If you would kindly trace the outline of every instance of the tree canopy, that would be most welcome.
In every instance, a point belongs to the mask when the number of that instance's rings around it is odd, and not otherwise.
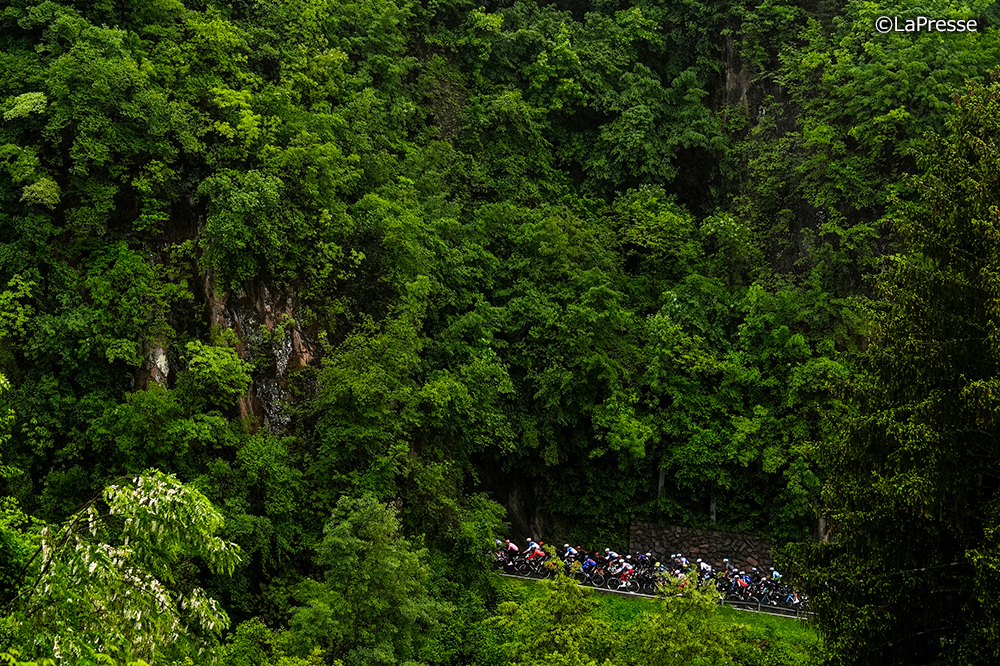
[[[818,537],[832,523],[841,541],[801,566],[844,598],[847,580],[933,566],[954,612],[982,618],[993,602],[982,583],[990,570],[993,309],[992,90],[986,80],[1000,53],[997,12],[985,1],[923,3],[927,15],[981,21],[976,33],[877,33],[876,16],[909,14],[912,3],[776,0],[665,3],[646,0],[358,0],[131,0],[0,0],[0,373],[6,378],[0,398],[0,591],[41,605],[40,579],[67,593],[30,617],[12,606],[1,627],[29,658],[48,658],[62,631],[95,649],[109,648],[87,614],[140,612],[108,600],[128,582],[142,581],[145,603],[163,591],[166,611],[144,634],[193,637],[169,656],[144,643],[142,658],[249,660],[258,648],[276,662],[474,663],[477,632],[500,605],[485,553],[504,534],[625,547],[629,522],[641,520],[754,532],[781,544]],[[839,651],[898,624],[927,640],[952,641],[978,656],[971,637],[909,613],[908,580],[884,608],[863,594],[843,608],[880,608],[841,639],[846,609],[827,624]],[[128,523],[141,493],[174,492],[193,508],[191,532],[148,552],[138,549]],[[86,509],[100,506],[107,532],[90,533]],[[30,554],[55,538],[61,558],[50,561]],[[347,560],[362,572],[354,588],[344,583]],[[369,626],[380,612],[393,618],[377,636]],[[956,112],[949,100],[972,84]]]
[[[911,181],[920,198],[901,207],[893,226],[903,241],[902,253],[886,257],[877,281],[876,300],[867,308],[868,346],[857,357],[857,373],[852,376],[849,413],[844,430],[824,451],[830,475],[825,499],[836,525],[837,542],[807,549],[806,561],[819,612],[838,663],[992,663],[999,652],[993,579],[998,571],[996,493],[998,487],[994,387],[997,370],[997,256],[996,245],[1000,84],[973,84],[959,100],[943,136],[933,137],[917,156],[921,173]]]

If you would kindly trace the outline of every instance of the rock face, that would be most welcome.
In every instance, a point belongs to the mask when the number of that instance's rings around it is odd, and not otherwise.
[[[674,553],[681,553],[692,562],[700,558],[717,568],[722,567],[724,558],[728,558],[737,568],[746,569],[754,567],[765,570],[773,566],[771,554],[772,544],[764,539],[746,534],[664,525],[651,522],[635,522],[629,526],[629,552],[651,552],[654,558],[662,561]]]
[[[739,52],[739,43],[731,33],[723,42],[723,77],[724,78],[721,99],[723,105],[730,106],[740,105],[749,108],[751,104],[748,96],[754,76],[748,63],[745,63]],[[739,29],[737,22],[731,22],[730,30]]]
[[[161,342],[147,343],[143,349],[145,361],[137,376],[135,384],[137,390],[146,390],[155,383],[166,387],[170,378],[171,369],[168,357],[168,350]]]
[[[254,355],[266,357],[267,362],[258,363],[258,371],[247,395],[240,399],[238,406],[241,416],[254,416],[273,432],[282,432],[291,422],[284,409],[291,399],[288,382],[289,373],[316,360],[317,351],[310,335],[295,318],[297,299],[293,290],[278,292],[260,284],[250,285],[237,292],[217,292],[210,275],[206,275],[204,286],[209,323],[214,328],[232,330],[237,340],[236,349],[241,359],[248,360]]]

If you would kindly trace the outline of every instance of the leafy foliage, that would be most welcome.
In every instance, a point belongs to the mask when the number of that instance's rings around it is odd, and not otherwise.
[[[329,655],[343,658],[345,664],[382,663],[426,663],[435,661],[432,641],[437,628],[450,606],[430,598],[427,588],[429,569],[425,561],[427,551],[413,548],[409,542],[399,536],[399,526],[394,510],[369,495],[358,499],[345,497],[338,501],[336,510],[324,528],[324,537],[318,548],[316,563],[326,571],[322,581],[305,580],[295,594],[306,605],[295,608],[290,625],[289,640],[301,654],[317,644]]]
[[[902,177],[945,120],[951,94],[997,62],[999,33],[877,35],[873,17],[910,12],[908,3],[755,1],[665,3],[637,0],[327,2],[323,0],[267,2],[0,0],[0,285],[0,368],[11,384],[3,396],[4,571],[24,566],[34,515],[75,545],[123,549],[117,513],[105,533],[84,538],[73,526],[90,497],[153,466],[201,488],[226,519],[217,534],[241,547],[242,559],[219,576],[197,555],[171,580],[149,573],[176,596],[202,589],[226,608],[239,628],[219,654],[230,660],[467,663],[478,623],[495,607],[496,588],[483,555],[502,532],[552,531],[618,541],[636,518],[761,532],[781,542],[816,532],[836,419],[856,408],[843,402],[844,386],[857,371],[840,354],[865,349],[867,278],[912,230],[879,224],[884,215],[914,204],[917,184]],[[420,583],[414,589],[366,573],[367,602],[342,587],[338,547],[374,573],[396,562]],[[587,614],[567,619],[570,653],[540,643],[532,661],[610,659],[581,644]],[[954,19],[994,15],[980,0],[961,6],[930,0],[922,11]],[[387,602],[414,611],[377,637],[365,626]],[[959,394],[989,401],[989,380],[969,371]],[[69,591],[74,568],[53,563],[52,585]],[[220,633],[195,622],[193,644],[207,649]],[[924,247],[906,266],[940,270]],[[930,497],[941,479],[932,475],[911,488]],[[984,576],[992,559],[965,559]],[[107,589],[125,584],[108,569]],[[155,631],[173,631],[169,612]],[[347,598],[368,611],[347,614]],[[367,550],[382,542],[387,560]]]
[[[663,664],[730,663],[735,643],[733,630],[716,621],[717,598],[711,590],[696,586],[694,579],[668,583],[663,595],[644,612],[637,614],[625,626],[614,626],[605,620],[595,617],[596,600],[590,597],[591,592],[560,572],[553,581],[542,581],[545,592],[521,603],[509,601],[499,605],[496,615],[484,622],[479,663],[523,665],[554,664]]]
[[[19,588],[6,608],[13,609],[22,640],[43,656],[76,660],[91,651],[123,651],[135,658],[152,659],[155,655],[187,649],[196,652],[200,644],[228,628],[229,620],[224,610],[190,579],[192,562],[196,558],[214,573],[231,573],[239,559],[239,548],[214,535],[224,525],[222,516],[201,493],[162,473],[154,472],[105,489],[106,514],[96,501],[74,515],[63,525],[42,527],[38,548],[22,570]]]
[[[988,664],[997,652],[992,579],[996,560],[996,521],[993,380],[996,371],[995,294],[996,253],[994,247],[997,123],[1000,88],[996,83],[987,86],[972,84],[950,118],[947,137],[934,137],[918,156],[922,174],[913,181],[920,199],[902,207],[894,226],[905,241],[905,252],[887,258],[877,284],[878,299],[867,312],[871,344],[854,359],[859,372],[852,381],[849,417],[842,433],[825,451],[832,473],[826,496],[838,541],[798,552],[816,596],[823,630],[828,636],[835,663],[929,663],[944,660]]]

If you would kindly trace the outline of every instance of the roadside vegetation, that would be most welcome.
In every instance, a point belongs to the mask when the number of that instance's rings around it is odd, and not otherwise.
[[[537,663],[533,661],[504,661],[495,656],[504,648],[490,650],[498,642],[506,638],[512,653],[518,653],[516,643],[531,640],[518,634],[522,615],[545,617],[530,626],[535,635],[559,634],[564,637],[572,633],[566,626],[572,617],[573,631],[591,641],[603,635],[600,651],[595,648],[579,658],[585,663],[590,659],[599,664],[683,664],[692,663],[717,664],[802,665],[819,663],[823,658],[822,642],[815,628],[806,620],[770,616],[717,605],[715,594],[685,586],[659,599],[596,592],[584,587],[572,590],[573,581],[561,578],[556,582],[505,579],[500,589],[508,619],[489,625],[483,640],[484,648],[479,664]],[[668,649],[656,650],[658,646],[672,646],[676,651],[670,655]],[[568,607],[576,609],[574,616],[566,615]]]
[[[504,537],[606,544],[624,552],[628,523],[643,520],[752,532],[778,543],[780,568],[801,580],[817,614],[823,659],[832,664],[994,664],[1000,657],[1000,449],[1000,308],[1000,82],[1000,10],[989,0],[924,0],[919,11],[932,18],[980,21],[974,33],[877,33],[875,20],[917,11],[905,0],[552,0],[0,0],[0,643],[28,661],[225,665],[462,666],[469,664],[658,664],[674,659],[790,663],[814,648],[774,628],[743,628],[695,602],[685,623],[668,603],[622,624],[568,588],[553,589],[551,604],[506,597],[485,555]]]

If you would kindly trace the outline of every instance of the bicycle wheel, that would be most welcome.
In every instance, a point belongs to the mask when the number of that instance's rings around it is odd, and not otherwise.
[[[612,590],[618,590],[622,583],[622,582],[617,576],[613,576],[608,579],[606,583],[607,589]]]
[[[631,579],[626,582],[625,586],[625,591],[632,593],[636,593],[640,591],[640,584],[636,581]]]
[[[605,577],[599,573],[595,573],[592,577],[590,583],[595,587],[602,587],[605,582]]]

